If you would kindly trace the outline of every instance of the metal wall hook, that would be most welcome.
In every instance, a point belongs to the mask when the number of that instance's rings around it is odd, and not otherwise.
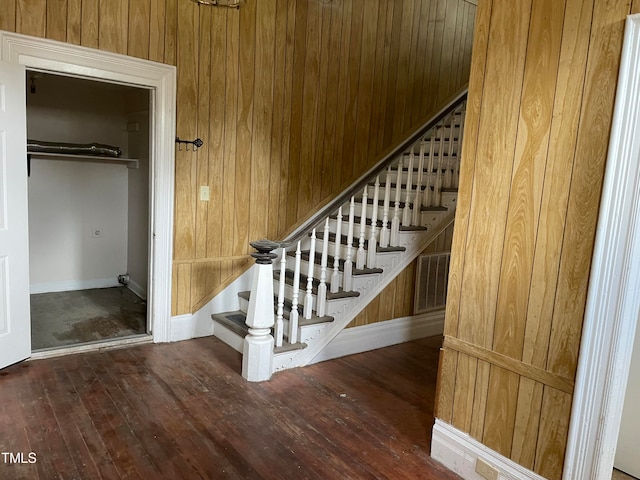
[[[178,145],[178,151],[182,151],[181,147],[181,143],[186,145],[185,149],[187,150],[185,151],[194,151],[194,152],[203,145],[203,141],[199,138],[195,138],[197,139],[191,141],[185,140],[183,140],[178,137],[176,137],[175,141]],[[193,145],[192,149],[189,148],[189,145]]]

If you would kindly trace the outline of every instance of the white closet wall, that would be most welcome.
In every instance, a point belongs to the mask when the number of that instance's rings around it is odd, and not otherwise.
[[[32,159],[29,181],[29,228],[31,293],[106,287],[117,285],[117,276],[128,271],[129,223],[129,170],[123,165],[104,164],[89,162]],[[29,138],[48,141],[83,143],[98,142],[120,147],[124,157],[130,156],[126,91],[122,87],[70,78],[42,75],[35,79],[36,93],[30,93],[29,72],[27,82],[27,133]],[[101,230],[101,236],[96,237],[95,229]]]

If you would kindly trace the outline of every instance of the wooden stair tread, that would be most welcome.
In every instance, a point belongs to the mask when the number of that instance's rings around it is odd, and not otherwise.
[[[327,315],[322,317],[312,314],[311,319],[305,319],[302,315],[304,297],[301,297],[301,301],[298,306],[299,318],[298,322],[299,326],[306,326],[324,323],[329,323],[334,321],[333,317]],[[283,310],[283,317],[288,319],[292,308],[292,304],[290,300],[285,298]],[[250,291],[238,292],[239,297],[249,302]],[[274,294],[274,314],[277,310],[277,296]]]
[[[211,316],[213,320],[223,325],[240,336],[246,336],[248,333],[248,328],[245,323],[246,317],[246,313],[239,311],[233,311],[220,314],[212,314]],[[299,342],[292,344],[283,339],[283,345],[279,347],[274,347],[274,354],[282,353],[290,351],[299,350],[306,348],[307,344],[303,342]]]

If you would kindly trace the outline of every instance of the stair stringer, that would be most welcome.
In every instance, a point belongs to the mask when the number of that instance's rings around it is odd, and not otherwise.
[[[303,350],[299,350],[275,354],[273,358],[273,372],[307,365],[373,300],[431,243],[448,227],[454,222],[455,209],[445,215],[437,226],[426,232],[405,231],[400,233],[401,245],[407,249],[401,253],[388,254],[386,261],[383,253],[378,255],[378,267],[385,269],[382,274],[369,275],[366,281],[356,285],[356,290],[360,292],[361,296],[332,301],[327,314],[335,318],[329,325],[323,324],[317,325],[315,331],[308,331],[305,340],[307,347]]]

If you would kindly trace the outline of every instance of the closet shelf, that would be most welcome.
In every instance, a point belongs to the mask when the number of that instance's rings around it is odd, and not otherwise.
[[[138,169],[138,160],[125,158],[85,155],[75,155],[54,153],[38,152],[33,152],[27,151],[27,153],[31,158],[38,159],[43,159],[76,161],[102,163],[125,164],[130,169]]]

